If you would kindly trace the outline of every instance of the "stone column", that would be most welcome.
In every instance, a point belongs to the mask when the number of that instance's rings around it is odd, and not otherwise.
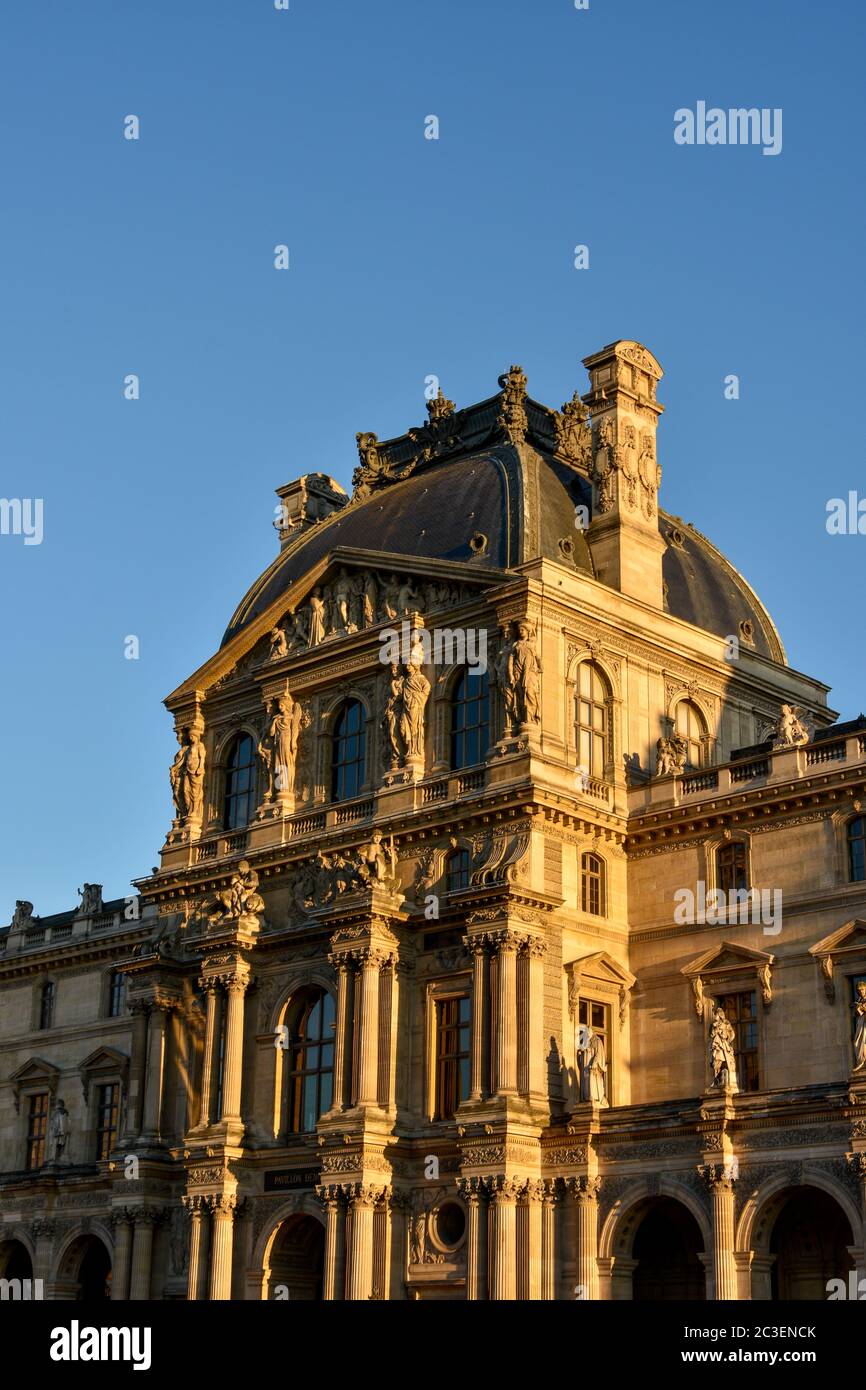
[[[165,1045],[166,1015],[171,1006],[161,1001],[154,1001],[151,1007],[148,1035],[147,1066],[144,1094],[142,1136],[159,1141],[165,1069]]]
[[[345,1200],[339,1184],[317,1187],[317,1194],[324,1207],[326,1220],[323,1290],[323,1301],[337,1301],[345,1299],[345,1249],[346,1223]]]
[[[548,1301],[556,1299],[556,1206],[557,1202],[556,1179],[545,1181],[542,1202],[541,1259],[541,1284],[540,1299]]]
[[[137,1138],[142,1128],[143,1103],[147,1060],[148,1005],[144,1001],[136,1000],[129,1005],[133,1017],[127,1121],[127,1137]]]
[[[372,1294],[373,1276],[373,1243],[374,1209],[381,1192],[364,1184],[353,1184],[351,1202],[352,1223],[347,1291],[347,1298],[351,1300],[368,1300]]]
[[[148,1300],[150,1296],[152,1250],[154,1229],[163,1214],[153,1209],[136,1209],[133,1214],[134,1226],[129,1297],[130,1301]]]
[[[133,1229],[131,1214],[127,1209],[122,1208],[112,1213],[111,1219],[114,1227],[114,1253],[112,1266],[111,1301],[127,1301],[130,1295],[130,1281]]]
[[[375,1106],[377,1102],[379,986],[379,976],[381,956],[375,949],[367,948],[361,954],[362,970],[361,996],[360,1061],[358,1081],[358,1104]]]
[[[517,954],[519,939],[511,931],[503,930],[496,933],[497,953],[496,1032],[495,1046],[497,1094],[514,1094],[517,1089]]]
[[[600,1178],[586,1176],[566,1180],[575,1206],[575,1283],[577,1291],[575,1297],[588,1300],[599,1300],[597,1256],[598,1194],[600,1187]]]
[[[232,1284],[232,1264],[234,1221],[234,1214],[237,1203],[236,1195],[224,1194],[212,1194],[207,1200],[212,1214],[212,1244],[209,1297],[211,1301],[231,1300]]]
[[[225,1047],[222,1098],[222,1119],[240,1121],[240,1115],[243,1063],[244,998],[250,979],[246,973],[235,972],[224,979],[227,999],[225,1030]]]
[[[470,1100],[481,1100],[485,1093],[485,1038],[489,1008],[488,987],[487,952],[486,942],[467,937],[464,942],[473,953],[472,1013],[471,1046],[471,1077]]]
[[[182,1195],[182,1203],[190,1219],[190,1236],[187,1301],[200,1301],[204,1299],[207,1286],[206,1274],[207,1270],[208,1236],[207,1209],[204,1197],[194,1195]]]
[[[734,1250],[734,1180],[725,1169],[714,1164],[706,1164],[699,1169],[711,1193],[713,1217],[713,1268],[716,1300],[738,1300],[738,1282]]]
[[[206,994],[206,1013],[202,1068],[200,1107],[198,1127],[208,1127],[211,1122],[211,1111],[217,1013],[217,984],[215,980],[208,978],[199,979],[199,984]]]
[[[468,1210],[468,1226],[466,1248],[466,1298],[473,1301],[486,1300],[488,1296],[487,1283],[487,1194],[483,1178],[460,1178],[458,1184]]]
[[[522,1044],[526,1052],[526,1072],[530,1096],[546,1096],[545,1070],[546,1058],[543,1031],[544,956],[546,948],[545,942],[539,938],[530,938],[525,946],[526,964],[525,997],[524,1003],[525,1017],[525,1028]]]
[[[50,1218],[36,1217],[30,1224],[30,1231],[35,1246],[32,1273],[34,1281],[42,1279],[44,1286],[49,1282],[52,1265],[51,1258],[53,1238],[56,1230],[56,1222]]]
[[[543,1226],[543,1204],[546,1186],[542,1180],[529,1182],[525,1195],[527,1226],[526,1248],[527,1268],[526,1277],[524,1282],[529,1300],[538,1301],[542,1298]]]
[[[334,1073],[334,1092],[332,1110],[343,1111],[350,1102],[350,1084],[348,1074],[351,1062],[353,1013],[352,1002],[354,973],[345,958],[331,954],[328,959],[337,972],[337,984],[336,1027]]]
[[[518,1192],[516,1184],[509,1180],[500,1178],[493,1180],[492,1200],[493,1204],[492,1274],[491,1297],[495,1300],[514,1300],[516,1296],[516,1208]]]

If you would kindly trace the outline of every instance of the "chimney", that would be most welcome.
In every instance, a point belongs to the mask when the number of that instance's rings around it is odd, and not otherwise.
[[[590,376],[591,389],[582,399],[592,415],[592,449],[593,515],[587,535],[599,580],[609,586],[661,609],[663,605],[661,558],[666,546],[658,530],[657,492],[662,472],[656,461],[656,429],[663,407],[656,401],[656,387],[664,372],[648,349],[632,340],[619,340],[583,360]]]
[[[348,503],[349,498],[343,487],[332,478],[322,473],[310,473],[276,490],[281,503],[275,508],[276,516],[274,526],[278,530],[282,549],[304,531]]]

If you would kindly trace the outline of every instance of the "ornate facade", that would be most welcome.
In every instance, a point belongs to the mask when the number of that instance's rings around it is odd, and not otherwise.
[[[773,622],[748,584],[699,531],[659,507],[657,360],[640,344],[621,340],[585,359],[590,389],[553,411],[530,398],[522,369],[511,367],[490,399],[461,410],[439,392],[423,425],[392,441],[361,432],[352,495],[322,473],[280,488],[279,555],[241,602],[215,655],[167,698],[179,741],[170,776],[175,813],[159,862],[130,899],[104,905],[99,885],[85,884],[79,910],[43,919],[22,899],[0,942],[0,1279],[42,1279],[46,1297],[193,1299],[594,1299],[826,1297],[827,1280],[866,1273],[866,719],[836,723],[823,683],[790,668]]]

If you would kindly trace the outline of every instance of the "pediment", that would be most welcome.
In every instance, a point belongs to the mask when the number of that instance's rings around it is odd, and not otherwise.
[[[753,970],[773,964],[775,958],[773,954],[746,947],[736,943],[722,942],[711,947],[682,968],[681,972],[688,977],[748,968]]]
[[[337,546],[287,588],[279,597],[165,700],[169,708],[233,680],[247,672],[265,675],[288,673],[306,658],[317,660],[351,638],[396,624],[418,612],[427,627],[435,626],[439,618],[505,577],[506,573],[486,567],[483,571],[469,562],[443,560]],[[271,638],[278,630],[285,634],[285,650]]]
[[[48,1090],[52,1098],[56,1095],[60,1074],[59,1068],[39,1057],[30,1059],[14,1072],[9,1079],[12,1083],[16,1112],[19,1108],[22,1094],[28,1091]]]
[[[124,1069],[128,1066],[128,1056],[114,1049],[106,1047],[99,1047],[85,1058],[79,1065],[79,1072],[116,1071]]]
[[[573,989],[579,988],[580,981],[587,978],[628,990],[633,987],[636,977],[621,964],[606,952],[602,951],[585,956],[566,964],[565,968]]]
[[[810,954],[817,957],[840,953],[866,953],[866,922],[862,919],[853,919],[809,948]]]

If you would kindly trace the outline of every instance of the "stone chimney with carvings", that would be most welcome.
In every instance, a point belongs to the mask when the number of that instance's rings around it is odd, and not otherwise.
[[[276,509],[275,527],[278,531],[282,549],[304,531],[347,504],[349,498],[342,486],[332,478],[322,473],[310,473],[276,490],[281,502]]]
[[[635,341],[619,340],[583,360],[590,374],[591,390],[582,398],[592,414],[592,448],[593,516],[587,535],[599,580],[611,587],[660,609],[663,605],[661,559],[666,546],[658,530],[657,496],[661,473],[656,454],[656,428],[663,408],[656,400],[656,387],[664,372],[650,351]]]

